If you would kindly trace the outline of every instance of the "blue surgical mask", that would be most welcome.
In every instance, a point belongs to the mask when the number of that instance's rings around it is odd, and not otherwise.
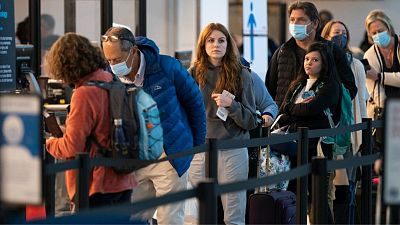
[[[130,73],[132,69],[132,66],[130,67],[127,66],[127,63],[126,63],[130,56],[131,52],[130,50],[128,56],[126,60],[120,63],[112,65],[110,65],[112,71],[115,75],[119,77],[122,76],[126,75]]]
[[[378,33],[372,36],[373,42],[379,46],[380,47],[387,47],[389,44],[391,39],[389,34],[388,31],[384,31],[379,33]]]
[[[310,23],[306,25],[294,24],[289,24],[289,31],[294,38],[298,40],[303,40],[309,36],[309,33],[307,33],[307,26],[311,24],[312,23]]]
[[[331,39],[331,41],[339,46],[340,48],[345,49],[347,44],[347,36],[342,34],[338,34],[340,35],[333,36]]]

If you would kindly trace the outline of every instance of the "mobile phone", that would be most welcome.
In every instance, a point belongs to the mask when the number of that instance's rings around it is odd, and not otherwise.
[[[310,91],[306,91],[302,94],[302,98],[305,99],[309,98],[310,97],[314,97],[315,96],[315,92],[311,90]]]
[[[55,115],[47,113],[44,112],[43,115],[44,115],[44,119],[47,131],[52,134],[52,136],[60,138],[61,137],[63,137],[63,133],[59,125],[55,116]]]
[[[360,60],[364,67],[365,71],[367,71],[371,69],[371,67],[368,60],[366,59],[362,59]]]

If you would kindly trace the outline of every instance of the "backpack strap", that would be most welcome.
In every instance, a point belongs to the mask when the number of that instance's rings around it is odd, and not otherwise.
[[[106,157],[109,151],[108,152],[108,148],[105,147],[99,143],[93,134],[90,134],[87,139],[86,142],[85,147],[85,151],[89,152],[92,144],[93,142],[96,145],[98,149],[97,152]]]
[[[109,90],[113,87],[112,86],[111,82],[107,82],[98,80],[92,80],[87,82],[83,85],[88,86],[93,86],[101,88],[108,90]]]
[[[324,110],[324,113],[327,117],[331,128],[336,128],[336,125],[335,125],[332,117],[333,115],[330,110],[329,108],[328,108]]]

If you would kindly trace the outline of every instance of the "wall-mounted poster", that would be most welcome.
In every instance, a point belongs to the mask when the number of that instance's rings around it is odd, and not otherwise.
[[[15,91],[16,87],[16,82],[15,49],[15,35],[14,0],[0,0],[0,92],[10,92]]]
[[[42,202],[42,152],[43,154],[41,127],[41,115],[42,110],[41,105],[41,99],[38,95],[16,94],[1,94],[0,97],[0,188],[0,200],[6,203],[19,204],[38,204]]]

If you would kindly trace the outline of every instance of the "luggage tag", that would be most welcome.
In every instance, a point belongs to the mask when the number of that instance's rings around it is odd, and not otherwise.
[[[216,113],[216,114],[221,120],[226,121],[228,114],[229,113],[227,109],[223,107],[218,107],[218,109]],[[233,100],[235,97],[234,95],[229,92],[225,90],[223,90],[222,95],[230,98]]]

